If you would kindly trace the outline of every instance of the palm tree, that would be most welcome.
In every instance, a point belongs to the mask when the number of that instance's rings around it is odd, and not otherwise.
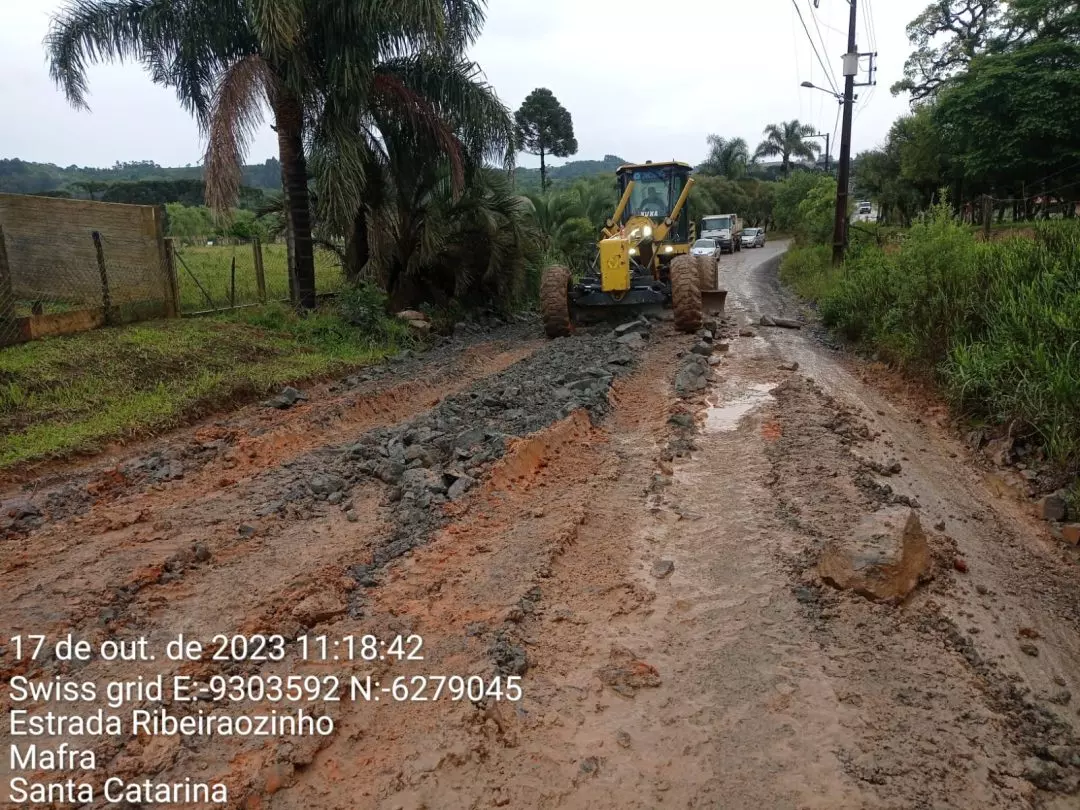
[[[398,113],[422,118],[424,112],[407,91],[376,79],[376,68],[382,61],[421,49],[449,52],[474,38],[484,17],[479,0],[423,0],[392,4],[373,0],[224,0],[73,0],[53,19],[46,43],[52,76],[74,106],[85,108],[87,63],[128,59],[141,62],[156,82],[174,89],[184,107],[193,113],[208,142],[205,163],[208,202],[218,211],[228,210],[236,200],[245,153],[267,106],[272,114],[279,147],[291,267],[296,283],[295,297],[301,308],[315,305],[315,278],[305,142],[329,135],[337,142],[357,111],[371,107],[372,97],[381,87],[384,102],[396,96],[405,108]],[[321,122],[314,133],[311,121]]]
[[[456,198],[466,192],[484,163],[499,163],[509,170],[513,165],[514,121],[491,87],[480,79],[477,65],[453,54],[428,52],[388,59],[375,68],[375,88],[366,107],[336,118],[325,114],[314,130],[312,154],[321,215],[330,230],[347,235],[346,272],[351,279],[373,274],[364,267],[373,256],[372,242],[381,236],[377,230],[391,218],[397,239],[396,261],[388,264],[384,257],[377,272],[395,306],[423,293],[418,275],[425,262],[415,258],[419,238],[425,227],[423,212],[436,187],[445,182]]]
[[[707,137],[709,152],[703,166],[704,172],[725,177],[730,180],[737,180],[745,175],[750,158],[749,150],[745,139],[736,137],[728,139],[710,133]]]
[[[534,230],[529,226],[527,201],[515,193],[505,172],[489,169],[475,169],[462,193],[456,192],[447,161],[412,195],[407,212],[392,203],[371,212],[370,256],[364,276],[388,286],[388,280],[394,277],[391,307],[406,307],[424,299],[443,304],[450,296],[460,301],[489,305],[493,302],[504,305],[520,299],[525,289],[527,260],[536,256],[539,247]]]
[[[767,126],[764,131],[765,138],[755,150],[754,158],[781,156],[782,170],[785,178],[790,172],[792,158],[814,160],[821,149],[820,145],[804,139],[814,134],[815,130],[813,126],[800,123],[797,119]]]
[[[569,190],[570,194],[574,196],[582,213],[592,224],[597,235],[605,225],[614,212],[619,200],[619,194],[614,177],[593,177],[578,179]]]

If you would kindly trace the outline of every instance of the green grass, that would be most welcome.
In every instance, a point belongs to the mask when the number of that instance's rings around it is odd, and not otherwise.
[[[231,298],[231,276],[232,258],[236,259],[236,290],[235,301],[237,305],[259,303],[253,249],[251,244],[204,246],[177,246],[176,272],[179,286],[182,312],[188,313],[229,307]],[[287,299],[289,294],[286,245],[280,243],[262,244],[264,273],[268,301]],[[344,280],[341,267],[336,255],[329,250],[316,249],[316,285],[318,293],[337,292],[342,288]]]
[[[1032,237],[1020,233],[1000,240],[980,241],[969,227],[952,222],[947,210],[939,209],[931,220],[910,229],[901,243],[883,250],[872,242],[855,242],[842,269],[831,268],[826,247],[799,247],[787,254],[781,269],[782,277],[803,295],[818,301],[825,323],[851,341],[865,346],[903,367],[933,370],[952,404],[969,415],[1026,431],[1043,447],[1047,456],[1067,469],[1080,469],[1080,221],[1038,223]]]
[[[283,385],[377,361],[408,343],[407,326],[386,319],[374,332],[350,325],[335,309],[323,309],[303,319],[278,304],[211,317],[149,322],[36,341],[0,350],[0,469],[33,460],[93,450],[106,441],[136,437],[174,426],[235,402],[260,396]]]

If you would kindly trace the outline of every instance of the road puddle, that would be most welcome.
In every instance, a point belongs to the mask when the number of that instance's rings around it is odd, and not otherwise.
[[[718,405],[710,404],[706,411],[706,420],[703,428],[705,432],[722,432],[735,430],[743,417],[771,398],[771,391],[776,387],[776,383],[762,383],[751,386],[749,390],[733,401]]]

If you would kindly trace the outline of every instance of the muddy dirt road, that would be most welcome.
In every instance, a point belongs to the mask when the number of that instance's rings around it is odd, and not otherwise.
[[[255,406],[136,449],[8,488],[0,560],[2,635],[71,632],[96,644],[145,638],[155,650],[180,634],[208,643],[215,634],[279,634],[288,641],[279,660],[16,661],[11,643],[1,640],[0,677],[107,682],[160,675],[266,683],[295,674],[343,684],[340,695],[319,688],[293,702],[208,696],[192,702],[132,698],[117,714],[143,709],[177,716],[321,713],[333,719],[332,732],[287,737],[221,734],[56,736],[95,755],[94,770],[23,768],[40,784],[72,777],[91,785],[99,808],[105,779],[224,785],[230,808],[290,808],[1076,808],[1080,778],[1080,565],[1015,502],[994,489],[945,427],[945,413],[910,405],[866,383],[864,369],[804,331],[758,327],[761,314],[798,315],[776,280],[777,244],[725,258],[721,276],[732,294],[711,346],[660,321],[618,336],[601,327],[548,343],[535,323],[517,324],[325,387],[287,411]],[[815,569],[824,545],[872,514],[903,507],[917,513],[933,556],[917,590],[900,604],[879,603],[822,584]],[[442,676],[473,676],[487,693],[433,699]],[[8,687],[1,709],[76,711],[59,701],[16,701]],[[1,799],[16,770],[6,751],[16,739],[5,726]],[[370,700],[347,692],[350,683],[378,683]],[[367,654],[365,634],[389,643]],[[400,637],[416,657],[390,648]]]

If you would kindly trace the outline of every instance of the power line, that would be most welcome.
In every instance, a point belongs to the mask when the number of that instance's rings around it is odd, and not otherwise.
[[[819,53],[804,19],[798,4],[797,0],[792,0],[793,5],[811,46],[812,50],[824,72],[834,93],[839,94],[839,90],[833,77],[831,72]]]
[[[876,28],[875,19],[871,0],[865,0],[866,13],[865,17],[869,24],[869,29],[868,33],[870,38],[869,43],[871,52],[877,52]]]
[[[822,35],[817,16],[814,12],[814,9],[809,0],[807,0],[808,8],[811,17],[814,23],[818,38],[822,48],[822,52],[827,53],[829,52]],[[837,89],[835,84],[833,84],[831,71],[826,71],[831,85],[832,83],[835,91]]]
[[[796,82],[800,81],[802,77],[799,55],[797,32],[794,23],[793,19],[791,28],[793,40],[793,52],[795,57],[796,67]],[[799,100],[799,115],[801,120],[803,114],[803,101],[805,94],[798,91],[797,96]]]

